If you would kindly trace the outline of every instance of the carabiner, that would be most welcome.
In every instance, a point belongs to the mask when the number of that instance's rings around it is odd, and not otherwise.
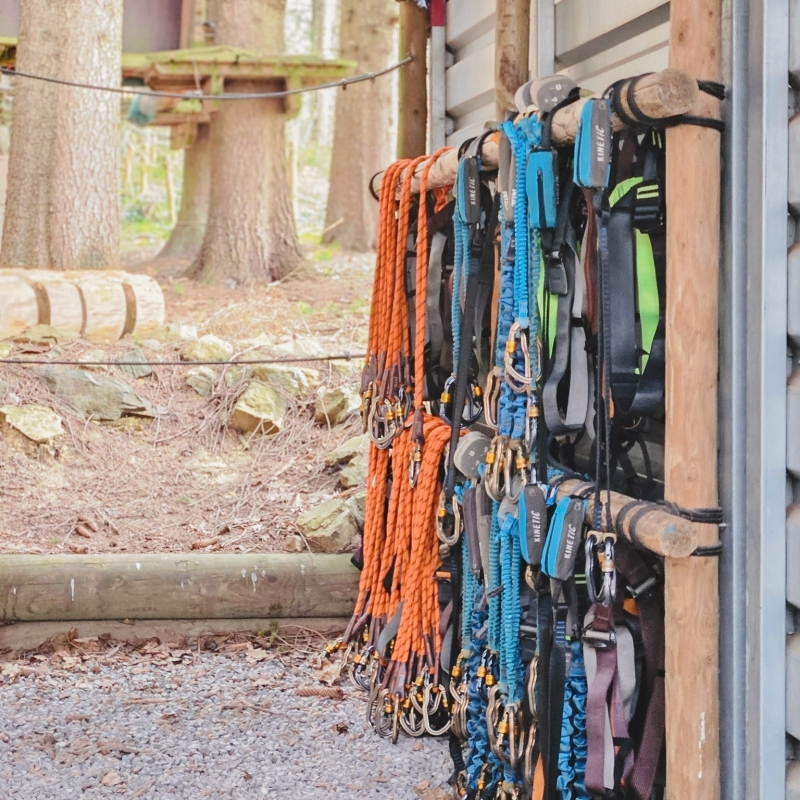
[[[399,718],[399,724],[403,731],[408,735],[415,738],[422,736],[426,732],[423,715],[414,706],[412,698],[415,693],[413,686],[408,689],[409,693],[403,703],[403,710]]]
[[[536,445],[538,430],[539,407],[535,393],[529,389],[528,393],[525,424],[525,434],[524,441],[526,449],[528,453],[533,453]]]
[[[503,380],[502,374],[499,368],[495,366],[489,373],[487,377],[486,389],[484,407],[484,418],[487,425],[495,431],[498,429],[498,412],[499,402]]]
[[[409,459],[408,475],[411,488],[415,488],[420,474],[422,457],[421,445],[417,442],[412,449]]]
[[[502,480],[504,471],[504,460],[508,443],[507,438],[497,434],[492,441],[486,455],[485,484],[486,491],[492,500],[500,503],[505,493],[505,488]]]
[[[435,686],[429,683],[425,688],[424,692],[425,696],[425,701],[423,705],[423,716],[425,729],[430,735],[437,736],[443,735],[449,731],[451,726],[451,718],[447,708],[446,692],[442,686]],[[444,715],[445,721],[442,727],[436,728],[431,721],[431,717],[435,715],[443,707],[445,711]],[[433,703],[431,699],[432,694],[434,698]]]
[[[504,370],[506,383],[516,394],[526,393],[532,382],[531,366],[526,335],[518,322],[514,322],[510,328],[504,355]],[[524,374],[519,374],[514,365],[514,359],[517,349],[517,333],[519,337],[519,346],[522,354]]]

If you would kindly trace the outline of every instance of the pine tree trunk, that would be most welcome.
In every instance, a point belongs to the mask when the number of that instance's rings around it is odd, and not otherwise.
[[[211,124],[211,192],[208,221],[201,251],[190,272],[191,276],[209,282],[231,280],[238,284],[273,281],[296,271],[303,263],[298,244],[289,188],[285,141],[285,103],[280,98],[254,101],[225,101],[214,115]],[[268,55],[281,54],[284,49],[284,20],[286,0],[250,0],[237,3],[215,0],[210,18],[216,23],[216,43],[260,50]],[[280,83],[237,81],[226,82],[225,90],[232,93],[259,92],[279,89]]]
[[[4,266],[67,269],[118,267],[119,260],[119,132],[120,100],[118,95],[42,83],[20,78],[16,80],[8,181],[8,193],[0,264]],[[121,65],[122,0],[22,0],[17,55],[18,70],[80,82],[119,86]]]
[[[391,127],[392,103],[392,82],[384,79],[356,84],[337,94],[331,172],[325,226],[328,231],[323,238],[325,242],[336,241],[347,250],[364,251],[374,248],[377,234],[377,204],[368,191],[368,180],[390,160],[394,149],[386,133]],[[357,61],[357,72],[376,72],[386,67],[392,56],[393,28],[397,21],[397,4],[395,0],[342,0],[340,8],[339,57]]]
[[[183,188],[177,222],[169,239],[159,253],[159,258],[185,258],[194,259],[200,251],[204,236],[208,217],[210,190],[210,136],[208,124],[199,124],[193,145],[184,151]]]

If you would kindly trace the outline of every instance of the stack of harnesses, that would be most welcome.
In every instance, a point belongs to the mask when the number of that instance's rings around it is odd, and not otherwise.
[[[610,489],[655,499],[659,492],[645,442],[659,439],[664,403],[665,287],[663,134],[650,127],[613,132],[610,118],[620,105],[613,86],[604,97],[586,101],[564,81],[547,101],[463,144],[453,191],[427,191],[432,160],[399,161],[384,172],[380,202],[380,229],[367,362],[362,385],[364,425],[371,438],[359,600],[343,640],[331,648],[351,657],[352,681],[370,692],[369,721],[382,736],[450,733],[456,784],[463,798],[540,798],[544,800],[663,797],[664,726],[663,588],[659,561],[617,537],[610,515]],[[575,146],[553,148],[551,122],[559,107],[582,101]],[[486,171],[482,155],[493,145],[499,150],[499,168]],[[642,450],[634,466],[634,444]]]

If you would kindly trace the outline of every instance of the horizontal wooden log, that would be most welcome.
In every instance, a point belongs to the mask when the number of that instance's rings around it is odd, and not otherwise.
[[[667,69],[641,77],[634,87],[634,96],[636,104],[646,115],[655,119],[663,119],[689,112],[694,105],[699,91],[696,80],[685,71],[677,69]],[[581,111],[588,98],[581,99],[557,111],[553,118],[552,133],[554,144],[564,146],[574,143]],[[458,164],[458,152],[454,149],[443,155],[431,169],[428,181],[428,190],[454,184]],[[484,170],[490,171],[498,167],[498,145],[496,136],[487,139],[482,148],[482,162]],[[419,180],[427,162],[423,161],[416,166],[412,183],[412,192],[417,193],[419,189]],[[623,109],[630,114],[631,110],[626,98],[627,83],[620,87]],[[379,195],[383,173],[378,173],[371,181],[373,190]],[[615,113],[612,117],[612,124],[617,131],[625,127],[622,121]]]
[[[39,320],[39,308],[35,290],[28,282],[14,275],[8,274],[0,274],[0,338],[6,338],[17,334],[37,324]]]
[[[698,545],[696,527],[690,522],[655,505],[636,520],[635,537],[631,531],[631,520],[636,514],[635,508],[623,518],[622,534],[627,540],[638,544],[657,555],[676,558],[682,558],[691,555]],[[620,511],[634,499],[613,491],[610,494],[611,516],[615,529]],[[558,484],[558,499],[568,497],[582,481],[571,479]],[[592,526],[594,517],[593,502],[593,494],[587,507],[586,522]],[[601,491],[601,499],[605,504],[606,492]]]
[[[0,597],[2,601],[2,620],[37,621],[149,619],[174,619],[326,617],[349,617],[355,604],[359,576],[348,555],[300,554],[100,554],[92,556],[57,555],[47,556],[3,555],[0,559]]]
[[[68,281],[58,272],[52,270],[20,269],[7,271],[17,276],[30,285],[36,294],[38,305],[38,323],[48,325],[79,334],[83,327],[83,307],[79,289],[72,282]]]
[[[180,642],[184,638],[204,637],[219,634],[252,633],[276,628],[281,636],[290,637],[298,633],[313,631],[332,641],[345,630],[346,619],[341,617],[311,617],[307,618],[261,618],[177,620],[173,619],[155,620],[128,620],[124,622],[113,620],[38,622],[20,622],[0,627],[0,651],[27,651],[38,648],[51,637],[68,634],[73,627],[77,628],[77,638],[92,638],[108,636],[117,641],[133,642],[154,638],[166,643]]]
[[[102,341],[114,341],[127,334],[141,334],[163,325],[165,318],[165,301],[159,284],[150,276],[115,270],[87,270],[63,272],[40,269],[10,269],[0,271],[0,338],[11,337],[38,323],[81,334],[84,338]]]

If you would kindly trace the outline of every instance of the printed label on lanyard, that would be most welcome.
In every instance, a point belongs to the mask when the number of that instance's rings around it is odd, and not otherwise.
[[[520,532],[521,553],[526,563],[537,568],[541,562],[543,548],[547,530],[547,506],[545,496],[539,485],[532,484],[525,486],[519,500]]]
[[[480,199],[480,179],[478,159],[473,157],[462,159],[459,168],[459,210],[464,221],[468,225],[478,225],[480,221],[481,210]]]
[[[513,186],[511,182],[511,174],[512,150],[511,143],[505,133],[501,132],[499,146],[498,169],[498,185],[500,192],[503,211],[505,218],[510,221],[513,214],[511,194],[513,190]]]
[[[478,519],[477,496],[479,489],[475,487],[470,487],[464,491],[462,504],[465,534],[468,548],[469,566],[473,574],[477,576],[481,570],[481,562],[480,543]]]
[[[558,502],[555,514],[551,522],[542,558],[542,570],[549,576],[559,581],[565,581],[572,577],[575,561],[581,546],[586,501],[580,498],[566,498]]]
[[[581,187],[601,189],[607,187],[610,175],[612,137],[610,101],[604,99],[590,99],[585,104],[581,112],[574,150],[574,168],[573,172],[574,182]]]
[[[537,229],[555,228],[557,218],[556,155],[552,150],[539,150],[531,153],[527,161],[526,184],[527,196],[529,207],[529,221],[531,228]]]

